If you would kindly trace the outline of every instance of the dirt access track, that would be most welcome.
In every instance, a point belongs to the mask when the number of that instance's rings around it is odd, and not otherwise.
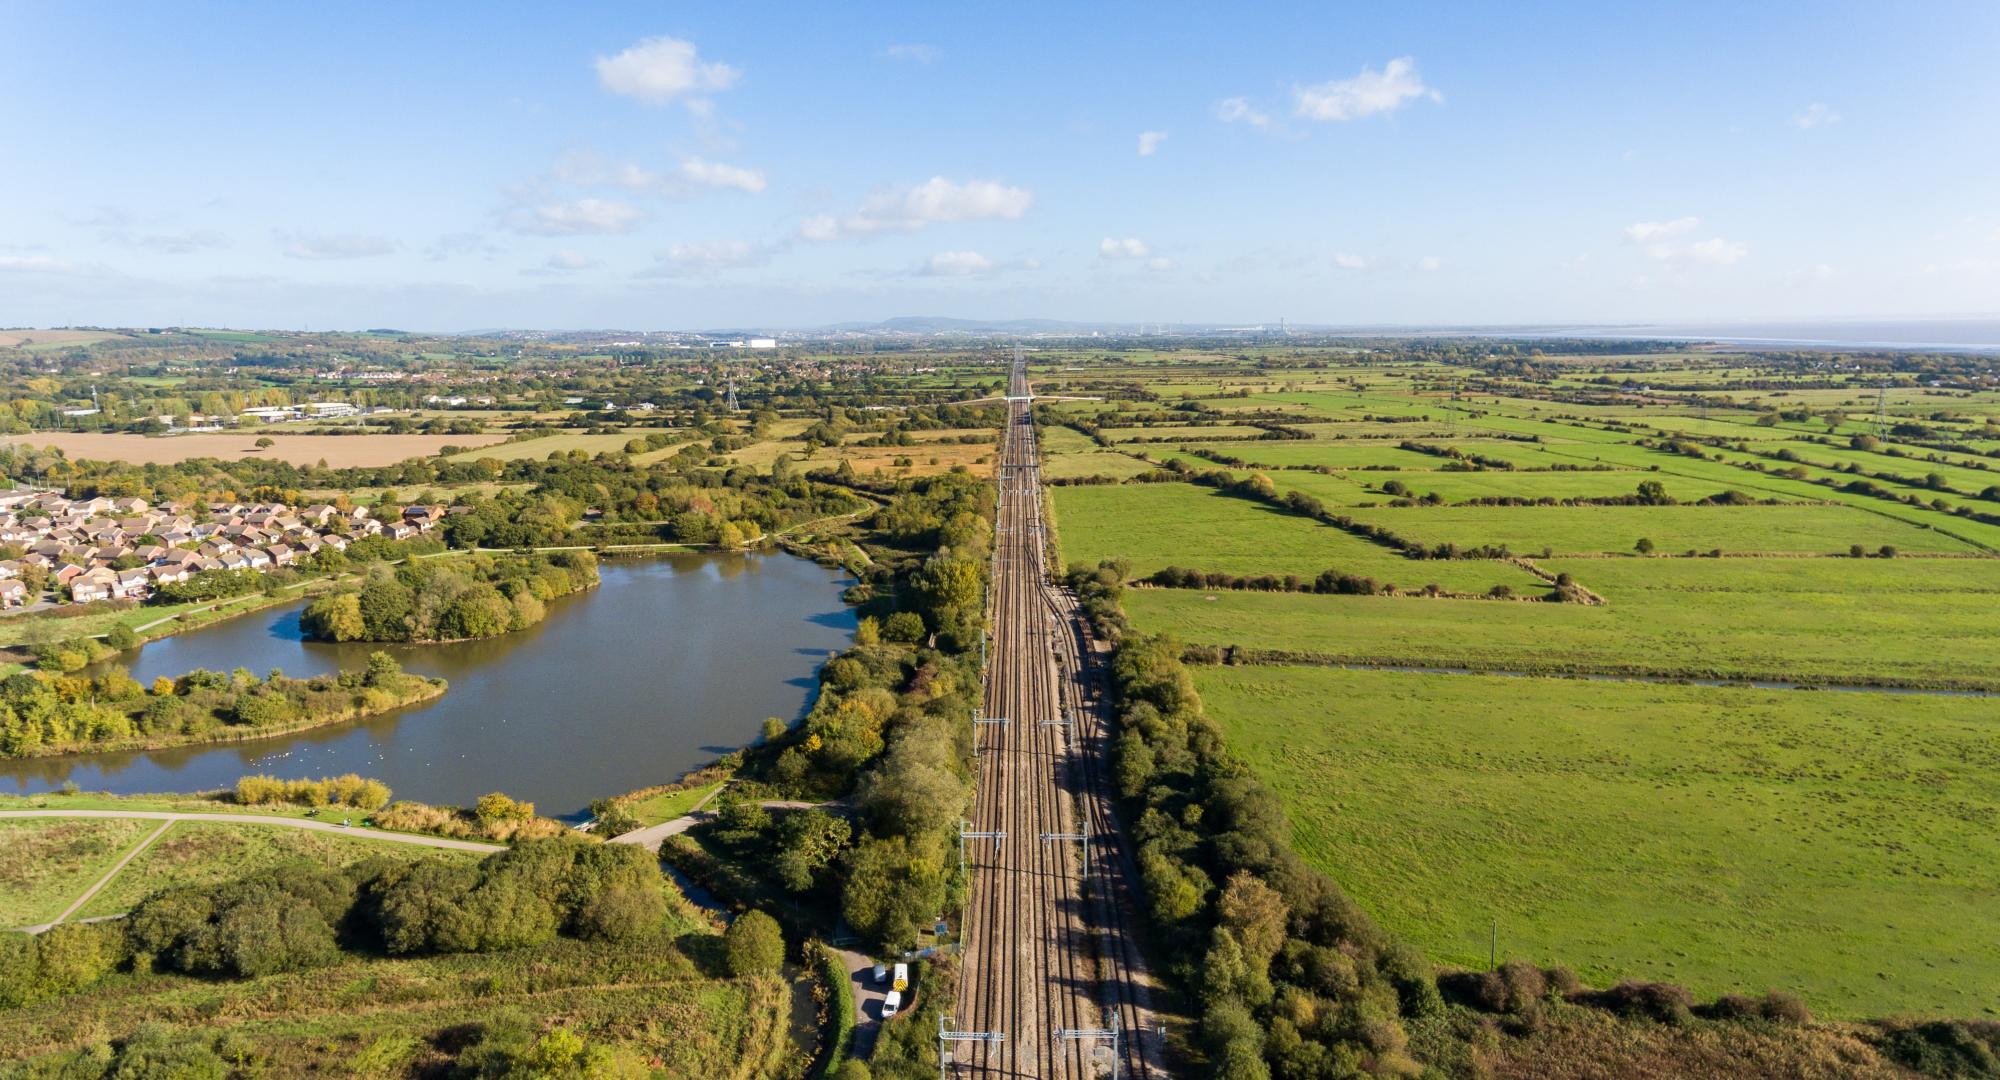
[[[275,458],[298,466],[312,466],[323,460],[331,467],[372,467],[396,464],[409,459],[435,455],[445,446],[471,449],[504,441],[506,435],[438,435],[402,434],[328,435],[286,434],[281,431],[255,429],[238,433],[205,433],[163,436],[111,433],[48,432],[6,437],[5,445],[59,449],[71,460],[121,461],[136,464],[172,464],[195,458],[238,459],[251,456]],[[255,448],[256,440],[268,437],[276,444],[265,451]]]

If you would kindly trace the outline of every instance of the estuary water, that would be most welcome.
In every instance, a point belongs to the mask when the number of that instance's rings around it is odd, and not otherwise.
[[[272,739],[148,752],[84,755],[0,762],[0,788],[45,792],[72,780],[84,790],[120,793],[182,792],[231,787],[241,775],[259,773],[289,778],[354,773],[382,780],[401,798],[463,806],[494,789],[534,801],[542,814],[575,817],[593,799],[663,782],[756,739],[766,716],[795,721],[810,707],[820,664],[851,641],[856,616],[839,598],[849,580],[840,572],[785,554],[692,554],[602,562],[599,587],[550,603],[547,619],[529,630],[485,641],[423,646],[306,642],[299,628],[300,605],[271,609],[152,643],[119,658],[142,683],[200,668],[305,675],[363,666],[370,651],[390,651],[408,671],[450,680],[450,691],[439,700],[373,718]]]

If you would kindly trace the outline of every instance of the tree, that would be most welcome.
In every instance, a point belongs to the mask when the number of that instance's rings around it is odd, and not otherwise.
[[[311,603],[301,615],[301,625],[307,634],[325,641],[340,642],[360,640],[368,633],[362,612],[360,595],[355,593],[342,593],[324,597]]]
[[[785,945],[780,928],[774,919],[760,911],[753,910],[736,917],[724,935],[728,967],[731,973],[739,977],[763,974],[776,974],[781,970],[784,958]]]
[[[257,439],[254,444],[258,450],[266,450],[275,446],[276,444],[274,439],[268,436],[262,436]]]
[[[111,627],[106,636],[106,642],[109,647],[118,651],[124,651],[136,647],[138,643],[137,635],[130,626],[120,623]]]
[[[1654,542],[1648,538],[1640,538],[1634,546],[1634,550],[1641,555],[1649,555],[1653,553],[1655,549]]]
[[[888,640],[903,643],[915,643],[922,640],[924,633],[924,624],[921,616],[914,612],[902,611],[891,614],[884,623],[882,636]]]
[[[498,791],[479,797],[474,808],[474,816],[483,825],[490,825],[505,821],[524,821],[534,817],[534,803],[516,800]]]
[[[846,849],[852,836],[852,827],[845,818],[818,809],[789,814],[780,825],[774,867],[780,882],[793,892],[805,892],[813,887],[821,871],[835,861]]]
[[[377,651],[370,653],[364,677],[365,685],[372,687],[382,686],[398,679],[403,673],[399,663],[389,653]]]

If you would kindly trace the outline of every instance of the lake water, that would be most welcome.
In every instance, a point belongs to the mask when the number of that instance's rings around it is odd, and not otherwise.
[[[534,801],[542,814],[574,816],[594,798],[659,784],[756,739],[766,716],[797,720],[809,708],[820,663],[850,643],[856,617],[839,598],[848,578],[812,562],[783,554],[728,554],[603,561],[599,587],[549,604],[548,618],[529,630],[485,641],[423,646],[309,643],[299,632],[299,606],[272,609],[153,643],[121,658],[142,683],[200,668],[305,675],[363,666],[370,651],[388,650],[410,671],[449,679],[450,691],[433,702],[373,718],[274,739],[138,753],[99,754],[0,762],[0,784],[23,792],[50,790],[72,780],[85,790],[135,794],[228,788],[245,773],[297,777],[358,773],[388,783],[397,797],[463,806],[494,789]]]

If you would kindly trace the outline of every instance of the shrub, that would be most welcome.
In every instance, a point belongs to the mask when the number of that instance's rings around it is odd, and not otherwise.
[[[505,821],[522,821],[534,817],[534,803],[515,800],[501,792],[493,792],[479,798],[474,808],[474,816],[483,826]]]
[[[785,946],[781,931],[776,921],[762,912],[753,910],[736,917],[724,935],[728,967],[731,973],[739,977],[762,974],[775,974],[782,968]]]
[[[1692,1017],[1692,997],[1685,988],[1672,984],[1627,980],[1608,990],[1592,991],[1579,996],[1582,1002],[1600,1007],[1626,1017],[1644,1017],[1663,1023],[1676,1025],[1688,1022]]]

